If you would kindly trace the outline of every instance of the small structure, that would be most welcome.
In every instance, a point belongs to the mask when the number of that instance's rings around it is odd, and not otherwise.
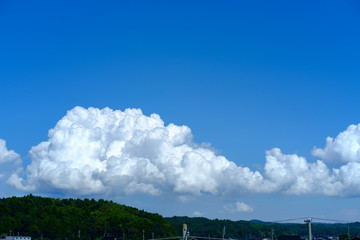
[[[282,235],[284,236],[280,236],[279,235],[278,240],[301,240],[300,236],[286,236]]]
[[[317,237],[316,236],[316,240],[331,240],[327,237],[321,236]]]
[[[6,238],[4,239],[9,240],[31,240],[31,237],[29,236],[6,236]]]

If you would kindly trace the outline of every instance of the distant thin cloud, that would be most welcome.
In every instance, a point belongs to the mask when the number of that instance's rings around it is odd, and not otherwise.
[[[255,210],[252,207],[242,202],[236,202],[236,211],[239,212],[252,212]]]
[[[254,208],[247,204],[243,202],[234,202],[236,203],[224,205],[223,207],[226,212],[231,213],[243,212],[244,213],[249,212],[253,212],[254,210]]]
[[[202,213],[198,211],[194,211],[193,216],[197,217],[201,217],[204,215]]]

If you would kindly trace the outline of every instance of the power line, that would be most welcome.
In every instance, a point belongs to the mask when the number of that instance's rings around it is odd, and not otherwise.
[[[311,218],[314,219],[325,221],[334,222],[351,223],[349,221],[339,220],[332,219],[318,218]]]
[[[335,219],[318,218],[316,217],[310,217],[312,219],[323,221],[343,223],[352,223],[349,221],[347,221]],[[269,222],[275,223],[290,222],[299,220],[303,220],[309,217],[302,217],[302,218],[285,219],[281,220],[271,221]]]
[[[282,220],[272,221],[270,221],[274,223],[289,222],[297,220],[302,220],[305,218],[295,218],[293,219],[288,219]]]
[[[152,239],[155,240],[167,240],[170,239],[168,240],[173,239],[180,239],[183,237],[179,236],[175,236],[175,237],[160,238]]]
[[[207,237],[195,236],[190,236],[190,238],[203,239],[219,240],[222,240],[222,238]]]

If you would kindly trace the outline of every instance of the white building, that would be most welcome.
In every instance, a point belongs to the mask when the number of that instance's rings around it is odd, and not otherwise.
[[[31,240],[31,237],[29,236],[6,236],[6,240]]]

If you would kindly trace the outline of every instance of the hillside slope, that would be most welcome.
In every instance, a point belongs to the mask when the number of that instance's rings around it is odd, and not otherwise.
[[[141,239],[144,230],[145,238],[151,238],[153,232],[155,237],[165,237],[177,235],[170,224],[157,214],[148,213],[142,210],[118,204],[111,201],[88,199],[60,199],[46,198],[29,195],[24,197],[13,197],[0,199],[0,234],[7,235],[11,232],[15,235],[28,235],[37,238],[41,237],[51,239],[73,239],[79,236],[83,239],[93,239],[105,236],[117,237],[121,239]]]

